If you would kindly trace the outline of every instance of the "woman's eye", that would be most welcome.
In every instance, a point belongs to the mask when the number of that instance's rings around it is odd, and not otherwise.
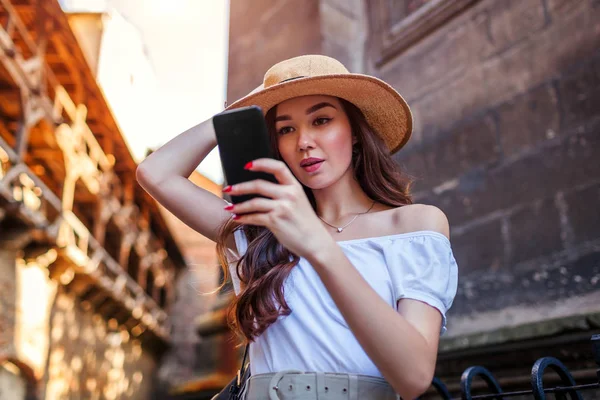
[[[280,129],[279,128],[278,133],[280,135],[282,135],[290,132],[293,129],[290,127],[284,127]]]
[[[323,117],[321,118],[317,118],[314,122],[315,125],[321,125],[325,124],[331,120],[332,119]]]

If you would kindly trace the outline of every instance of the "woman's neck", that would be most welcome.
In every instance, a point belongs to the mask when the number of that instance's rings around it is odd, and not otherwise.
[[[364,192],[359,183],[352,175],[346,175],[341,179],[326,188],[313,191],[317,206],[317,215],[332,224],[344,221],[350,216],[365,212],[373,205],[373,200]]]

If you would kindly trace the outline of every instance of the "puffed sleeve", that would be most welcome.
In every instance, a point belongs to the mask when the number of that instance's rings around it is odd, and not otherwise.
[[[444,235],[434,232],[425,232],[408,239],[392,241],[388,261],[396,302],[401,299],[413,299],[421,301],[439,310],[442,316],[442,324],[441,335],[446,331],[446,314],[452,304],[457,291],[458,269],[449,241]]]

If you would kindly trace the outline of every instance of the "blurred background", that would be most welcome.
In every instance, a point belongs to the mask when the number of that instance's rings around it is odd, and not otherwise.
[[[450,218],[453,248],[460,268],[459,290],[449,317],[449,332],[442,337],[436,373],[455,396],[460,396],[460,374],[470,365],[484,365],[493,372],[505,390],[528,387],[532,362],[543,355],[556,356],[569,367],[579,384],[597,379],[588,338],[600,328],[600,2],[591,0],[0,0],[0,399],[208,399],[232,378],[241,361],[241,350],[226,325],[225,309],[232,297],[230,284],[214,293],[221,277],[213,243],[196,233],[159,206],[135,182],[135,167],[146,155],[182,131],[206,119],[260,84],[265,70],[278,61],[304,54],[327,54],[340,60],[352,72],[378,76],[394,86],[410,104],[416,121],[412,140],[394,159],[414,178],[414,201],[439,206]],[[216,149],[189,179],[221,197],[222,174]]]

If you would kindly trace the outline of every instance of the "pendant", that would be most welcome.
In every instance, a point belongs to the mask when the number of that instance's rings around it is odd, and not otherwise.
[[[338,227],[337,229],[338,233],[341,233],[343,229],[344,228],[340,228]]]

